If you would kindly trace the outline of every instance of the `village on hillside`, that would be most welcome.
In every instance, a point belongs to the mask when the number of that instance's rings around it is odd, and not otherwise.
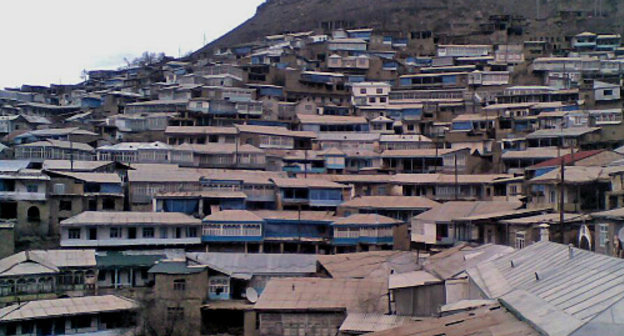
[[[89,70],[83,82],[70,85],[24,86],[0,90],[0,335],[198,336],[203,335],[262,336],[538,336],[620,335],[624,321],[624,140],[622,85],[624,50],[619,33],[583,31],[555,38],[533,34],[520,43],[446,44],[431,31],[389,32],[367,27],[330,27],[280,34],[179,58],[151,57],[116,70]],[[492,16],[486,29],[498,34],[516,34],[514,16]]]

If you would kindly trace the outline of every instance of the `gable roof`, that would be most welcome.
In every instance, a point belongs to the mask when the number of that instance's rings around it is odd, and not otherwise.
[[[366,336],[476,336],[536,336],[540,335],[536,330],[532,329],[529,324],[518,319],[509,311],[497,304],[492,305],[465,312],[455,314],[438,318],[424,319],[420,321],[415,321],[407,322],[400,326],[368,334]]]
[[[402,273],[420,269],[419,260],[419,254],[416,252],[402,251],[371,251],[367,252],[349,253],[331,255],[317,255],[319,265],[333,278],[352,278],[356,279],[369,278],[377,278],[386,280],[391,272]]]
[[[403,223],[402,221],[396,219],[381,215],[377,214],[368,214],[356,213],[358,214],[353,214],[347,217],[338,217],[333,223],[333,225],[397,225]]]
[[[15,146],[18,147],[54,147],[66,149],[87,151],[89,152],[93,152],[94,148],[87,144],[79,142],[71,141],[73,142],[51,139],[45,139],[47,140],[38,141],[30,143],[22,144]]]
[[[256,310],[318,311],[332,311],[369,312],[385,313],[387,309],[387,282],[378,280],[350,279],[303,278],[274,278],[269,281],[254,308]]]
[[[241,222],[239,221],[250,222],[261,222],[264,220],[252,212],[248,210],[223,210],[218,212],[213,213],[207,216],[202,220],[207,221],[234,221]]]
[[[60,226],[87,225],[136,225],[140,224],[163,225],[200,225],[201,221],[184,213],[172,212],[135,212],[113,211],[86,211],[60,222]]]
[[[49,173],[53,175],[56,174],[56,175],[65,176],[78,180],[91,183],[114,184],[121,184],[121,179],[119,175],[115,173],[104,173],[82,172],[70,172],[50,171]]]
[[[357,208],[364,209],[429,209],[441,203],[429,199],[425,197],[415,196],[361,196],[345,202],[341,204],[341,207]]]
[[[552,242],[542,241],[496,259],[479,264],[467,270],[472,281],[486,298],[499,298],[507,306],[514,310],[522,318],[527,320],[539,330],[549,335],[568,335],[624,297],[624,260]]]
[[[529,167],[526,169],[534,169],[550,167],[556,166],[560,166],[563,159],[564,165],[569,165],[569,164],[595,155],[604,151],[605,150],[599,150],[580,151],[573,154],[569,153],[562,156],[551,159],[537,164]]]
[[[263,253],[259,254],[237,253],[209,252],[211,253],[186,253],[187,259],[197,264],[206,266],[235,278],[244,279],[251,279],[252,276],[261,275],[286,275],[290,276],[311,275],[316,272],[317,255],[293,254],[277,254]]]
[[[518,209],[522,206],[522,202],[492,201],[450,201],[434,207],[430,210],[418,215],[414,217],[414,219],[423,221],[444,222],[449,222],[455,219],[481,214],[485,214]]]
[[[474,247],[463,244],[457,246],[446,250],[440,253],[431,256],[424,262],[424,269],[440,278],[445,280],[453,278],[463,273],[467,269],[481,262],[495,259],[503,255],[510,253],[514,251],[512,247],[500,245],[490,244]]]
[[[32,301],[10,306],[0,309],[0,322],[6,323],[7,322],[66,316],[70,316],[84,314],[94,314],[106,312],[133,310],[139,307],[133,300],[112,295],[105,295],[103,296],[92,296],[68,298],[46,300]]]
[[[0,277],[34,274],[38,274],[59,273],[59,268],[68,267],[96,267],[95,250],[58,250],[33,250],[20,252],[4,258],[0,260]]]

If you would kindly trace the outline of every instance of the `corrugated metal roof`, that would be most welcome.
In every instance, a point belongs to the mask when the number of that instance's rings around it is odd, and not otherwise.
[[[254,308],[258,310],[317,311],[325,311],[346,310],[350,312],[386,313],[388,305],[387,298],[387,287],[385,281],[362,279],[337,279],[315,278],[274,278],[269,281]]]
[[[112,295],[107,295],[103,296],[93,296],[69,298],[33,301],[7,307],[0,309],[0,322],[7,322],[66,316],[70,316],[82,314],[95,314],[104,312],[123,311],[138,309],[138,305],[132,300]]]
[[[358,333],[356,334],[371,332],[380,331],[396,327],[413,321],[411,317],[403,316],[368,313],[353,313],[349,313],[339,329],[342,333]]]
[[[457,219],[471,216],[515,210],[522,206],[522,202],[490,201],[450,201],[434,207],[430,210],[418,215],[413,218],[416,220],[422,221],[445,222],[450,222]]]
[[[288,220],[292,221],[296,220],[311,221],[318,221],[331,222],[335,219],[333,211],[291,211],[285,210],[281,211],[269,210],[258,210],[252,212],[260,217],[265,219],[282,220]]]
[[[50,171],[50,173],[66,176],[79,180],[86,182],[94,183],[113,184],[121,184],[121,179],[119,175],[115,173],[103,173],[81,172],[70,172]]]
[[[196,263],[207,266],[218,271],[234,277],[238,277],[249,278],[255,275],[310,275],[316,272],[317,255],[295,254],[270,254],[266,253],[260,254],[230,253],[210,253],[187,253],[187,258]]]
[[[377,225],[381,224],[396,225],[403,223],[402,221],[396,219],[381,215],[377,214],[372,214],[356,213],[358,214],[353,214],[347,217],[337,217],[333,224],[334,225]]]
[[[486,296],[492,298],[500,298],[521,315],[542,329],[550,332],[557,331],[556,335],[567,335],[572,332],[567,326],[578,326],[577,321],[585,323],[624,297],[624,260],[599,254],[551,242],[537,242],[525,248],[491,261],[479,264],[467,271],[471,279]]]
[[[217,212],[213,213],[207,216],[202,220],[210,222],[213,221],[227,221],[238,222],[242,221],[247,222],[261,222],[264,220],[252,212],[248,210],[224,210]]]
[[[390,274],[389,279],[389,289],[397,289],[401,288],[414,287],[436,283],[442,282],[443,281],[426,271],[410,271],[412,272],[398,273]]]
[[[440,204],[440,203],[429,199],[425,197],[413,196],[361,196],[345,202],[341,204],[341,207],[355,208],[386,209],[429,209]]]
[[[154,266],[149,269],[148,273],[157,274],[169,274],[174,275],[193,274],[200,273],[205,270],[205,266],[199,265],[188,265],[185,260],[163,260],[161,261],[157,261]]]
[[[31,161],[25,160],[0,160],[0,172],[18,172],[23,169],[25,169],[29,166],[30,162]]]
[[[112,211],[105,211],[101,212],[93,211],[86,211],[65,220],[60,223],[61,226],[83,225],[138,225],[142,224],[151,225],[164,225],[168,224],[173,225],[187,224],[192,225],[200,225],[201,221],[186,214],[173,212],[134,212]]]
[[[599,131],[602,128],[598,127],[569,127],[571,128],[557,129],[543,129],[535,131],[527,135],[527,139],[552,138],[558,138],[562,136],[567,137],[572,137],[579,136],[590,133]]]
[[[95,150],[88,144],[78,142],[62,141],[61,140],[47,139],[48,140],[38,141],[30,143],[18,145],[15,147],[54,147],[66,149],[79,150],[87,151],[91,152]]]
[[[492,260],[514,251],[511,247],[500,245],[490,244],[474,247],[463,244],[447,250],[443,252],[432,256],[425,261],[424,269],[432,273],[445,280],[453,278],[465,272],[468,268],[473,267],[477,264],[488,260]]]
[[[347,187],[341,184],[336,183],[326,180],[318,178],[271,178],[275,185],[281,188],[337,188],[342,189]]]
[[[508,311],[498,305],[493,305],[486,307],[477,309],[472,311],[460,313],[438,318],[425,319],[421,321],[407,323],[401,326],[369,334],[366,336],[536,336],[541,335],[530,326],[530,325],[517,319]]]
[[[59,268],[72,267],[96,267],[95,250],[32,250],[20,252],[4,258],[0,260],[0,276],[10,276],[32,274],[43,274],[59,272]]]
[[[371,252],[348,253],[332,255],[318,255],[318,263],[334,278],[379,278],[387,281],[390,272],[401,273],[418,270],[420,267],[417,252],[399,251],[369,251]],[[424,257],[424,253],[419,256]]]
[[[73,163],[73,171],[82,171],[84,172],[97,170],[99,168],[109,165],[113,163],[113,161],[82,161],[75,160]],[[49,170],[66,171],[72,169],[72,162],[69,160],[45,160],[42,166],[44,170]]]

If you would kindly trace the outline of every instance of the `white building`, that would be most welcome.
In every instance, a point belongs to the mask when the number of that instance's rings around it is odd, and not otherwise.
[[[200,245],[201,221],[183,213],[171,212],[98,212],[86,211],[61,222],[61,247],[142,247]]]
[[[362,82],[352,84],[352,103],[357,106],[386,106],[388,103],[388,99],[391,88],[390,84],[383,82]]]

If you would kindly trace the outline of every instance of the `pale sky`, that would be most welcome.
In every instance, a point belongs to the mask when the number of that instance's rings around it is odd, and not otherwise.
[[[52,83],[70,84],[79,82],[82,69],[113,69],[125,64],[124,57],[131,59],[145,51],[162,52],[175,57],[200,48],[205,40],[209,43],[251,17],[263,0],[114,0],[103,1],[82,0],[20,0],[16,1],[3,1],[0,22],[0,88],[18,86],[22,84],[45,85]]]

